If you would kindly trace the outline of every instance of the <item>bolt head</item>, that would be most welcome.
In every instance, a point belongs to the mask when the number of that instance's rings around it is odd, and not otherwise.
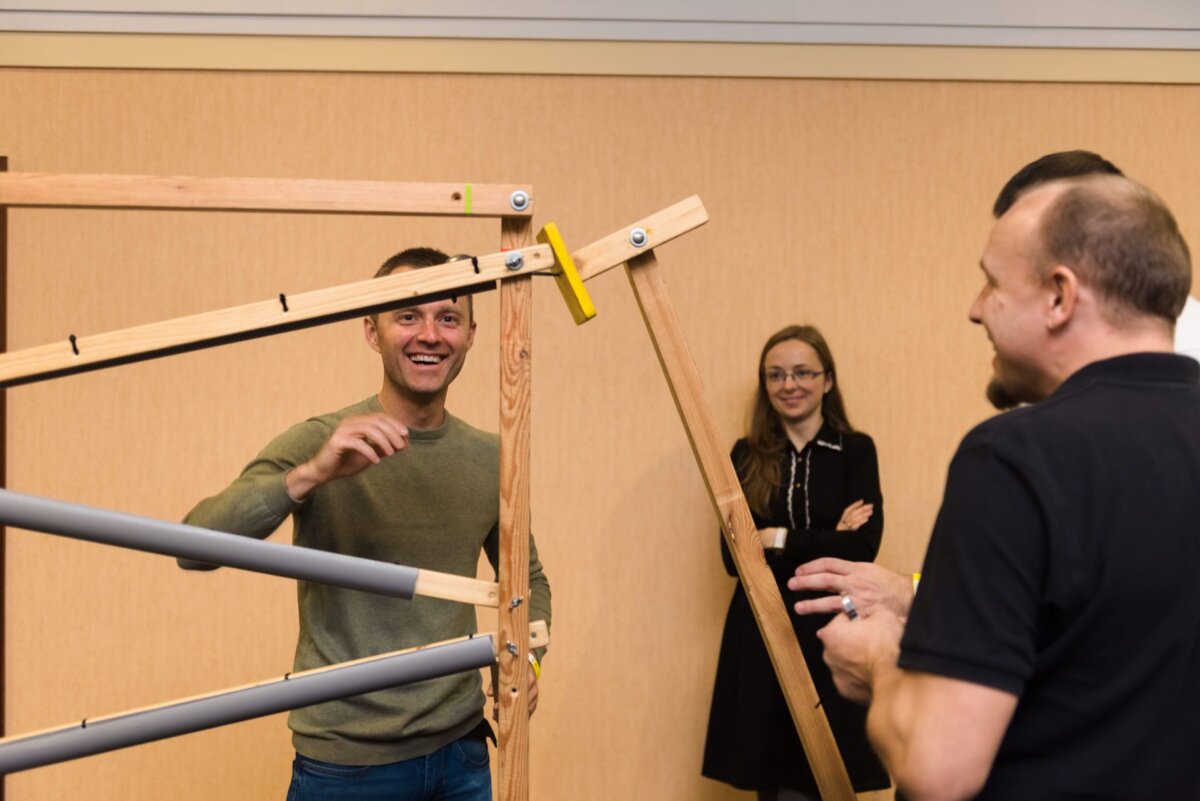
[[[523,257],[521,253],[517,252],[513,252],[506,255],[505,266],[511,270],[519,270],[523,265]]]
[[[530,200],[528,193],[521,190],[515,190],[510,196],[510,206],[517,211],[523,211],[529,206]]]
[[[635,228],[630,231],[629,238],[629,243],[638,248],[645,246],[648,241],[648,236],[646,231],[641,228]]]

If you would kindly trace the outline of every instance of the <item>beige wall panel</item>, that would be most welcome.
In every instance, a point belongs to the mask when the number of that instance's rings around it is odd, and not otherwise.
[[[991,358],[986,337],[966,321],[993,194],[1013,170],[1044,151],[1074,147],[1097,149],[1164,194],[1194,242],[1200,232],[1200,191],[1193,148],[1200,112],[1194,87],[640,78],[591,78],[0,70],[0,147],[14,170],[532,183],[537,223],[554,220],[573,249],[693,192],[702,195],[713,222],[662,249],[660,259],[714,409],[731,442],[741,432],[760,342],[784,323],[809,320],[823,328],[835,352],[853,422],[877,438],[888,514],[881,560],[901,570],[919,567],[950,456],[962,433],[989,413],[981,397]],[[719,565],[717,526],[626,280],[614,271],[589,283],[600,317],[576,329],[550,281],[536,282],[534,330],[533,527],[555,593],[555,629],[532,733],[531,780],[533,799],[687,798],[714,801],[750,798],[698,776],[719,634],[733,582]],[[225,485],[264,442],[295,420],[359,400],[378,388],[378,367],[355,322],[11,389],[7,470],[14,489],[169,519]],[[8,728],[19,732],[281,674],[288,670],[296,627],[291,582],[231,571],[184,575],[167,559],[11,531],[7,580]],[[359,279],[401,246],[426,243],[475,254],[497,250],[499,222],[300,216],[14,210],[10,226],[9,343],[13,349]],[[280,799],[288,779],[290,747],[282,716],[9,777],[11,799]],[[496,427],[496,296],[479,297],[477,345],[451,396],[451,409],[479,426]]]

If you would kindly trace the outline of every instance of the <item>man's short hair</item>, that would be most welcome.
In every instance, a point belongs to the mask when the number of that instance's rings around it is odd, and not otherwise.
[[[450,258],[447,254],[435,248],[423,247],[416,247],[406,249],[395,254],[386,260],[377,271],[374,277],[382,277],[390,274],[400,267],[408,267],[416,269],[434,266],[446,263]]]
[[[1114,321],[1128,311],[1159,317],[1173,324],[1185,305],[1191,285],[1192,273],[1189,249],[1170,210],[1154,192],[1128,178],[1102,175],[1065,180],[1066,188],[1045,211],[1041,219],[1039,266],[1044,273],[1060,263],[1071,267],[1108,302],[1115,313]]]
[[[467,255],[461,254],[451,257],[439,249],[427,247],[415,247],[403,250],[388,258],[375,273],[374,278],[387,276],[399,268],[419,269],[436,266],[450,262],[472,258]],[[468,322],[473,321],[473,297],[470,293],[466,295],[468,314]],[[371,318],[377,323],[378,317],[374,313]]]
[[[994,203],[993,214],[997,219],[1008,211],[1022,193],[1031,187],[1054,180],[1097,174],[1122,176],[1123,172],[1111,162],[1093,152],[1082,150],[1073,150],[1050,153],[1026,165],[1013,175],[1001,190]]]

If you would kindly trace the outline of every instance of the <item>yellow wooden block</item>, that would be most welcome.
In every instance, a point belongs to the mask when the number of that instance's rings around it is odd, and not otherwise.
[[[596,310],[581,279],[570,254],[554,223],[547,223],[537,235],[537,242],[550,246],[554,257],[556,282],[576,323],[581,324],[596,316]]]

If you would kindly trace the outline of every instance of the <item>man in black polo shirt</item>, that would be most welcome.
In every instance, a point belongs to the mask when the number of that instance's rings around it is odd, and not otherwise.
[[[997,221],[980,262],[986,282],[970,311],[971,320],[984,326],[995,348],[993,383],[1014,401],[1030,404],[985,422],[965,437],[950,467],[943,504],[932,536],[920,588],[906,623],[882,604],[855,619],[840,615],[821,634],[841,692],[870,703],[868,732],[900,788],[911,799],[1194,799],[1200,791],[1200,654],[1200,363],[1173,354],[1173,323],[1184,304],[1192,278],[1188,250],[1170,213],[1152,193],[1124,177],[1097,176],[1050,183],[1024,193]]]

